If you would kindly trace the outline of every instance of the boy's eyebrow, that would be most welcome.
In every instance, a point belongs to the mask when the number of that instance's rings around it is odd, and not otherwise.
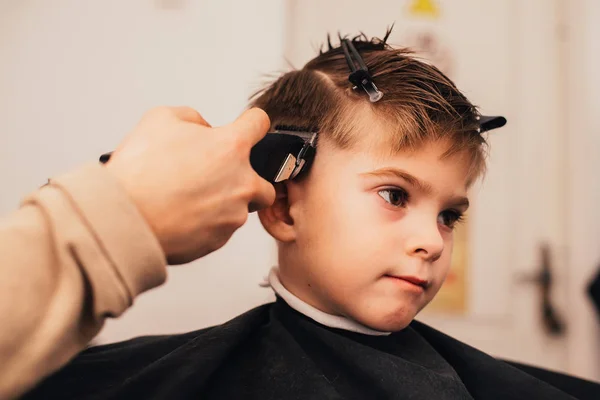
[[[421,192],[427,195],[433,194],[433,188],[428,182],[424,182],[407,172],[400,169],[387,167],[364,173],[359,175],[366,176],[380,177],[391,176],[399,177],[404,180]],[[454,203],[454,207],[469,207],[469,200],[465,197],[458,197]]]
[[[430,195],[433,191],[432,186],[428,183],[420,181],[420,180],[407,172],[400,169],[388,167],[389,168],[383,168],[372,171],[365,173],[360,174],[366,176],[380,177],[393,176],[398,177],[408,182],[409,184],[425,194]]]

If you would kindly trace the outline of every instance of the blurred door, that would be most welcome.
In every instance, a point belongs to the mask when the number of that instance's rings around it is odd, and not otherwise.
[[[563,95],[560,37],[560,5],[557,0],[501,1],[449,0],[445,1],[389,0],[326,2],[315,0],[289,0],[286,49],[287,59],[298,68],[315,55],[329,33],[355,34],[359,32],[382,37],[387,26],[396,23],[390,41],[393,45],[412,45],[451,77],[473,102],[481,107],[482,113],[506,115],[509,122],[504,129],[493,132],[489,137],[491,148],[488,173],[483,182],[471,191],[473,203],[465,230],[460,232],[453,274],[445,291],[431,310],[420,315],[419,319],[490,354],[568,372],[565,332],[560,329],[562,323],[568,329],[568,315],[564,312],[566,275],[565,252],[560,243],[565,243],[565,163],[561,132],[564,126],[561,110]],[[552,289],[546,292],[541,285],[547,277],[552,278]]]

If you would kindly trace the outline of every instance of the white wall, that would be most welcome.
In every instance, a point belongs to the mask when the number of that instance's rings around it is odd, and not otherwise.
[[[41,185],[49,177],[92,159],[113,148],[137,121],[145,110],[156,105],[189,105],[199,110],[210,123],[217,126],[231,121],[245,108],[248,95],[257,88],[263,75],[283,68],[284,3],[278,0],[235,1],[231,0],[116,0],[94,1],[68,0],[0,1],[0,180],[2,187],[0,198],[0,214],[14,209],[23,195]],[[191,330],[220,322],[270,298],[270,291],[257,286],[274,261],[274,245],[253,215],[248,224],[236,234],[225,248],[194,264],[170,269],[167,285],[141,296],[135,307],[119,320],[110,322],[98,338],[100,342],[112,341],[142,334]]]

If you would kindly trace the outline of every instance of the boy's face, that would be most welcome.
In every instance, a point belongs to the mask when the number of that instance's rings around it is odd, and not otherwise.
[[[442,155],[447,148],[443,143],[427,143],[416,151],[383,156],[376,145],[356,145],[354,149],[342,150],[322,140],[309,176],[299,182],[287,182],[287,196],[283,193],[271,209],[261,211],[260,216],[264,226],[279,241],[280,279],[286,288],[304,301],[325,312],[346,316],[374,329],[385,331],[396,331],[405,328],[420,310],[430,302],[442,285],[450,266],[453,241],[453,226],[467,208],[468,160],[458,155],[443,159]]]

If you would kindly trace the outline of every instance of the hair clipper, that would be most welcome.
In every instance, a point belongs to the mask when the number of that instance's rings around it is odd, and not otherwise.
[[[280,182],[300,176],[302,172],[307,171],[314,158],[316,147],[317,132],[309,130],[301,130],[294,126],[277,126],[264,137],[251,149],[250,158],[251,167],[264,179],[274,184]],[[100,162],[105,163],[109,161],[112,153],[105,153],[100,158]]]

